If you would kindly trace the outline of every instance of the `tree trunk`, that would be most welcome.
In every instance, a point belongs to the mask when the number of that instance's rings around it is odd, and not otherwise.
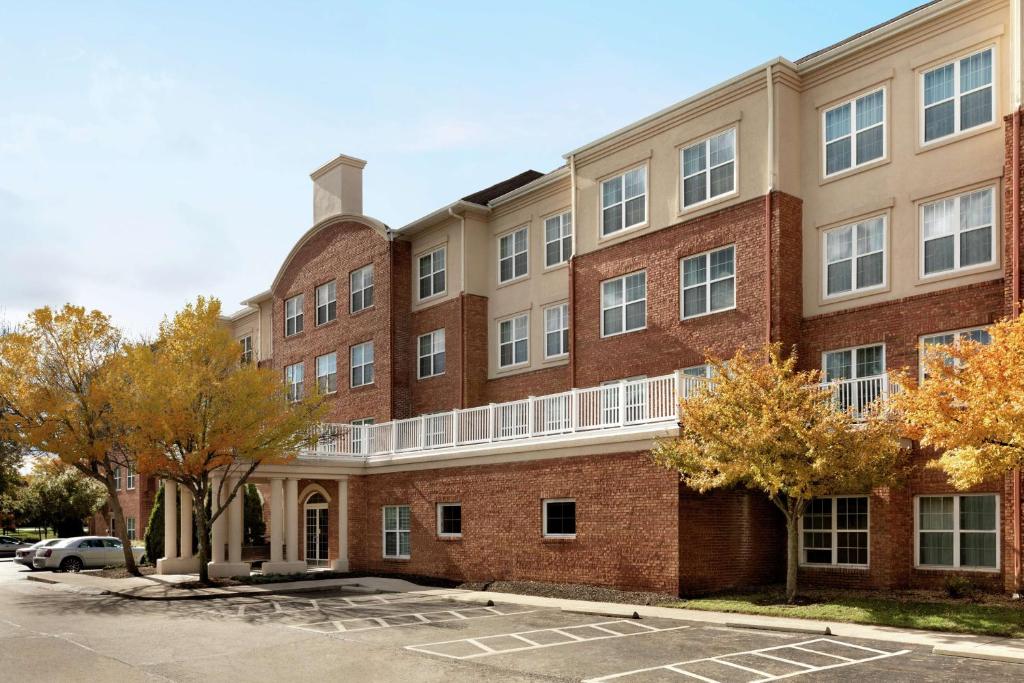
[[[118,538],[122,541],[126,572],[139,577],[141,573],[136,564],[131,543],[127,536],[127,530],[123,510],[118,499],[112,476],[103,479],[107,487],[108,497],[115,523]],[[148,558],[150,562],[155,562],[157,558]]]
[[[787,540],[786,603],[793,603],[797,595],[797,582],[799,551],[799,538],[798,523],[799,515],[791,508],[786,514]]]
[[[210,525],[207,514],[205,489],[200,489],[200,493],[193,496],[194,515],[196,522],[198,541],[199,581],[207,585],[210,581],[208,565],[210,554],[210,540],[209,529]]]

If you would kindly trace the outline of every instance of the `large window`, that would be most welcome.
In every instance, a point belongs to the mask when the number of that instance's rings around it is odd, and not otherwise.
[[[499,367],[504,368],[525,364],[529,361],[528,338],[529,318],[524,314],[499,322]]]
[[[922,496],[917,498],[916,522],[917,538],[917,565],[924,567],[996,570],[999,565],[999,498],[993,494],[976,495]]]
[[[134,490],[136,486],[136,472],[134,464],[129,464],[126,469],[126,490]]]
[[[884,345],[873,345],[826,352],[823,361],[826,382],[836,382],[837,386],[833,388],[834,401],[840,410],[851,411],[859,415],[876,400],[882,397],[885,369],[885,358]]]
[[[136,540],[136,517],[130,516],[126,518],[126,529],[128,540],[132,541]]]
[[[337,366],[336,353],[331,353],[316,357],[316,367],[317,389],[320,394],[328,394],[336,392],[337,372]]]
[[[993,121],[994,103],[993,76],[993,50],[989,48],[930,70],[922,74],[923,102],[923,135],[925,143],[947,137]]]
[[[350,275],[350,313],[355,313],[372,306],[374,302],[374,282],[373,284],[374,269],[372,264],[354,271]]]
[[[862,222],[833,229],[826,232],[824,237],[825,279],[826,296],[837,296],[860,290],[870,289],[884,285],[885,277],[885,217],[879,216]]]
[[[303,312],[304,294],[299,294],[290,298],[285,301],[285,336],[289,336],[297,334],[303,331]]]
[[[992,187],[979,190],[922,205],[923,258],[922,275],[927,276],[996,262],[996,244],[994,238],[995,193]]]
[[[601,336],[610,336],[646,328],[646,305],[647,301],[646,270],[602,282],[601,291]]]
[[[373,384],[374,380],[374,347],[373,342],[366,342],[351,347],[350,351],[351,383],[351,387],[356,387]]]
[[[548,537],[572,538],[576,536],[576,502],[571,499],[552,499],[543,501],[543,536]]]
[[[645,223],[647,210],[646,167],[642,166],[601,182],[602,235],[609,235],[625,229]]]
[[[572,254],[572,212],[567,212],[547,218],[544,223],[545,229],[545,267],[552,267],[567,261]]]
[[[410,506],[384,506],[383,511],[383,557],[388,558],[406,559],[410,557],[411,510]]]
[[[252,338],[251,334],[239,339],[241,350],[241,362],[244,364],[248,364],[252,362],[254,358],[254,352]]]
[[[437,505],[437,521],[438,535],[441,537],[454,538],[461,537],[462,534],[461,503],[442,503]]]
[[[526,276],[528,272],[528,227],[524,226],[499,238],[499,282],[504,283]]]
[[[736,188],[736,129],[731,129],[684,148],[681,153],[682,183],[682,204],[684,208],[696,205],[722,195],[732,193]]]
[[[115,490],[121,490],[121,469],[118,465],[118,467],[114,467],[113,473],[114,485]]]
[[[824,111],[825,176],[832,175],[867,163],[883,157],[885,153],[885,89],[880,89]]]
[[[332,281],[316,287],[315,296],[316,310],[315,321],[318,326],[336,319],[337,315],[336,290],[336,281]]]
[[[418,337],[418,378],[422,379],[443,374],[445,370],[446,361],[445,354],[445,329],[440,329]]]
[[[838,496],[813,499],[808,505],[801,519],[801,563],[808,564],[868,566],[869,557],[869,499],[865,496]]]
[[[992,340],[986,328],[973,328],[924,336],[921,339],[919,365],[919,374],[922,381],[927,377],[925,366],[925,358],[932,347],[943,346],[950,346],[965,341],[969,341],[987,345]],[[953,365],[954,359],[945,354],[944,362],[948,367]]]
[[[419,262],[419,281],[418,294],[420,300],[443,294],[446,290],[446,249],[442,247],[420,257]]]
[[[681,317],[684,319],[735,308],[735,247],[729,246],[724,248],[681,259]]]
[[[302,362],[290,365],[284,368],[288,399],[293,402],[301,400],[303,396],[303,390],[304,368]]]
[[[561,357],[567,355],[569,351],[569,326],[568,303],[563,303],[544,309],[545,337],[545,358],[549,359]]]

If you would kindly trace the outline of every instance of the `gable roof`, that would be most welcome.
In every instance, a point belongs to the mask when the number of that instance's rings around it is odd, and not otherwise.
[[[461,198],[463,201],[486,206],[491,200],[508,193],[545,175],[537,171],[531,169],[483,189]]]

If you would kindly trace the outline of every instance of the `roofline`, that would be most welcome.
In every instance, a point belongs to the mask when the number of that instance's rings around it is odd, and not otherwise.
[[[397,236],[402,237],[409,235],[436,224],[451,216],[451,211],[470,210],[488,214],[491,209],[487,206],[461,200],[457,200],[417,219],[393,231]]]
[[[251,307],[263,301],[270,299],[272,296],[272,290],[266,290],[240,302],[243,306],[247,306]]]
[[[227,322],[233,322],[258,312],[258,308],[253,307],[246,302],[243,302],[244,308],[241,309],[230,314],[223,314],[219,316],[220,319]]]
[[[490,201],[488,207],[495,207],[507,203],[532,191],[544,187],[561,179],[570,173],[568,164],[561,166],[538,178]]]

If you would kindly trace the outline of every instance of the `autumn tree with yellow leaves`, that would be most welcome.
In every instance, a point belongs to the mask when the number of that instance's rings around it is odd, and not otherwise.
[[[811,499],[821,496],[864,491],[892,480],[901,467],[899,426],[877,410],[845,411],[838,408],[830,391],[821,386],[820,371],[797,371],[795,353],[783,358],[780,345],[771,344],[756,352],[741,350],[727,362],[709,358],[713,370],[711,380],[697,394],[681,401],[679,436],[661,441],[653,451],[654,461],[678,472],[685,486],[702,493],[717,489],[742,487],[765,494],[784,516],[787,530],[786,598],[791,602],[796,598],[799,547],[798,522]]]
[[[207,582],[211,527],[259,466],[287,461],[301,448],[307,447],[323,412],[323,400],[315,395],[298,402],[289,402],[282,378],[270,369],[240,362],[238,344],[219,320],[221,309],[219,301],[201,297],[161,324],[158,337],[153,343],[132,345],[118,360],[115,370],[107,376],[115,409],[131,427],[126,442],[137,460],[139,471],[179,483],[191,492],[197,533],[201,580]],[[214,496],[223,503],[221,507],[205,505]],[[222,490],[212,491],[214,476],[219,479]],[[229,476],[236,484],[228,486]]]

